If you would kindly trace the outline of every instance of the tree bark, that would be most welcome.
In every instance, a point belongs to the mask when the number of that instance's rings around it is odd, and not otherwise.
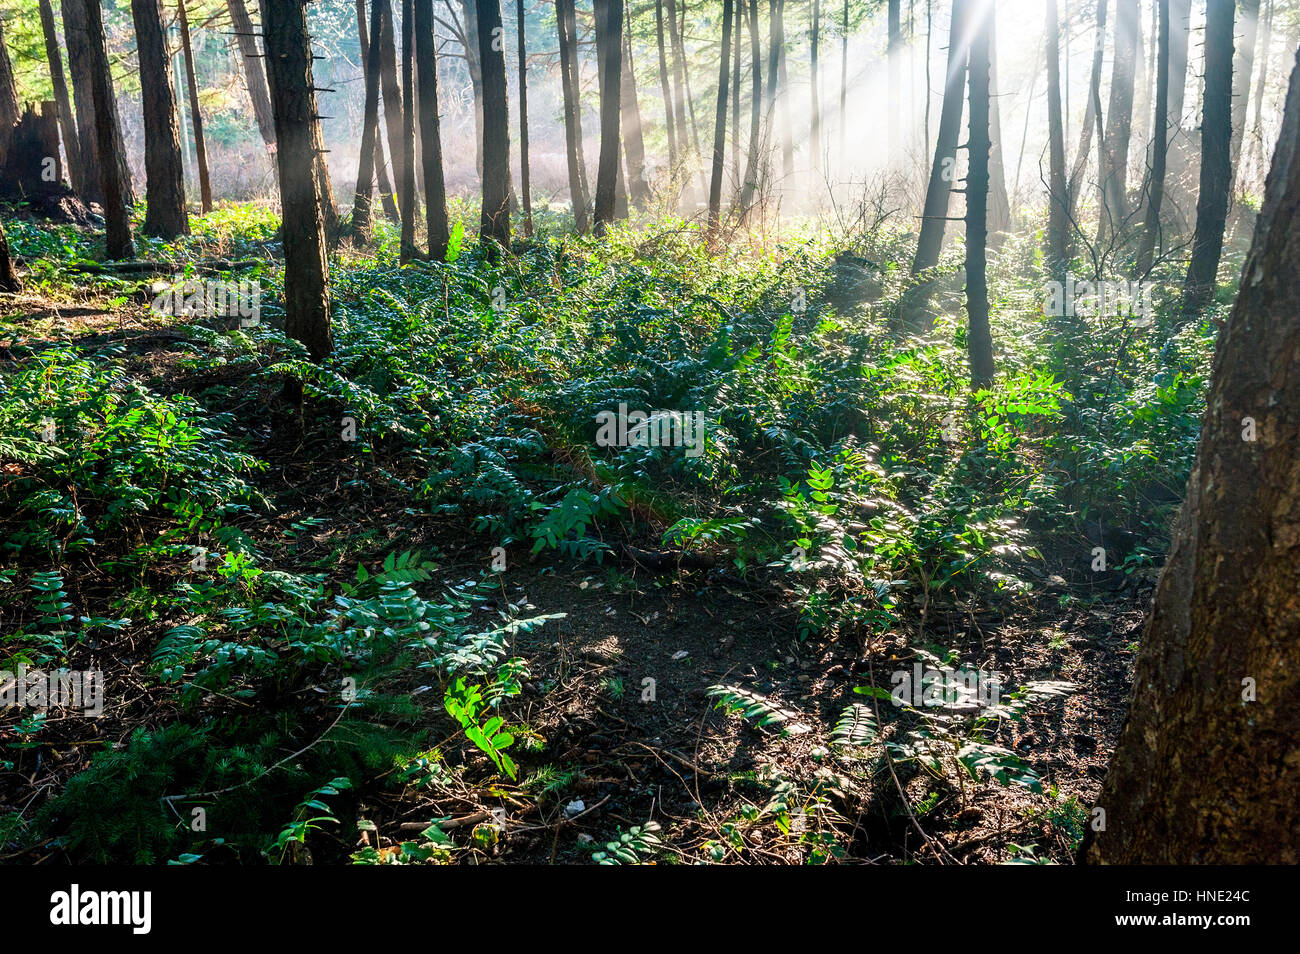
[[[979,389],[991,384],[994,373],[993,352],[990,332],[986,261],[990,137],[989,112],[992,7],[986,7],[973,31],[969,56],[970,127],[968,140],[969,168],[967,179],[966,252],[966,293],[968,317],[967,339],[973,389]]]
[[[378,44],[371,48],[370,36],[378,37],[382,29],[382,16],[375,13],[376,4],[372,2],[371,27],[367,29],[365,0],[356,0],[361,61],[365,70],[366,94],[369,98],[371,85],[375,90],[375,102],[373,116],[369,111],[368,98],[364,121],[367,127],[373,125],[372,150],[369,160],[368,181],[376,184],[386,216],[390,221],[400,224],[400,218],[395,199],[393,187],[388,177],[383,139],[378,127],[378,101],[380,78],[380,65]],[[371,191],[366,191],[366,218],[371,219],[373,208],[373,197]],[[363,241],[370,238],[370,222],[367,220]],[[367,162],[363,148],[362,153],[362,167]],[[357,227],[356,213],[354,209],[353,229]],[[372,48],[375,56],[372,65]],[[361,185],[360,174],[357,185]]]
[[[20,109],[15,78],[4,34],[3,21],[0,21],[0,159],[7,152],[10,136],[14,127],[18,124],[20,117]]]
[[[936,139],[934,159],[930,173],[917,249],[910,272],[914,276],[937,265],[942,245],[955,173],[957,145],[963,109],[963,94],[965,90],[969,52],[968,44],[964,41],[969,0],[953,0],[945,85]]]
[[[517,32],[520,118],[519,120],[520,132],[521,199],[523,211],[523,234],[529,238],[533,233],[529,157],[529,141],[527,87],[526,17],[523,0],[516,0]]]
[[[418,71],[420,126],[427,226],[428,253],[431,260],[440,262],[446,259],[450,237],[438,104],[437,69],[432,0],[415,0],[414,15],[416,54],[420,64]]]
[[[120,137],[113,98],[110,69],[99,0],[87,0],[84,7],[85,24],[95,121],[94,130],[97,155],[104,160],[100,164],[100,188],[106,223],[106,255],[108,259],[118,260],[134,258],[134,248],[129,219],[128,200],[121,170],[124,163],[116,150]]]
[[[93,62],[98,62],[91,49],[87,6],[100,0],[62,0],[61,6],[73,89],[85,193],[81,196],[87,201],[103,203],[102,184],[96,129],[95,98],[93,92],[95,82]],[[112,147],[108,154],[114,157],[118,167],[117,176],[122,188],[122,197],[128,206],[134,205],[135,200],[115,99],[109,95],[109,123],[114,132]],[[111,77],[105,83],[112,93]],[[103,68],[108,69],[106,55]],[[102,15],[98,19],[102,30]]]
[[[1240,293],[1219,337],[1196,463],[1141,643],[1130,710],[1097,804],[1080,853],[1087,864],[1294,864],[1300,861],[1300,708],[1293,704],[1300,685],[1300,461],[1300,318],[1294,305],[1300,293],[1300,235],[1293,226],[1300,213],[1300,166],[1270,170],[1263,207],[1272,210],[1269,229],[1256,237],[1244,269]],[[1231,2],[1210,0],[1208,43],[1231,48]],[[1287,105],[1295,106],[1295,72]]]
[[[47,56],[66,158],[69,180],[74,191],[84,195],[85,184],[81,163],[81,146],[64,71],[63,60],[60,49],[51,0],[39,0],[39,11]]]
[[[488,243],[489,255],[495,255],[498,249],[508,249],[510,241],[509,203],[511,190],[510,185],[508,105],[504,52],[498,39],[501,32],[501,16],[499,0],[476,0],[480,63],[483,74],[483,177],[480,240]]]
[[[588,211],[589,197],[582,140],[580,91],[578,85],[575,0],[555,0],[565,119],[566,149],[570,194],[576,229],[581,235],[589,229]]]
[[[305,0],[261,0],[268,80],[274,116],[283,223],[285,320],[285,333],[304,345],[313,361],[321,362],[333,349],[329,300],[327,246],[316,163],[318,114]]]
[[[724,0],[718,89],[708,206],[708,233],[712,237],[717,235],[720,225],[722,183],[725,164],[725,150],[730,48],[734,9],[734,0]]]
[[[146,234],[170,240],[189,232],[188,218],[185,205],[182,156],[170,58],[163,27],[161,0],[132,0],[131,6],[138,47],[145,147],[147,213],[141,230]]]
[[[1056,0],[1046,0],[1047,17],[1046,40],[1046,51],[1049,133],[1049,199],[1048,266],[1054,280],[1064,281],[1069,259],[1069,197],[1065,171],[1064,133],[1061,96],[1060,57],[1060,32]]]
[[[180,29],[195,146],[201,197],[201,206],[204,214],[211,213],[213,206],[213,199],[196,75],[192,46],[185,0],[177,0]]]
[[[6,236],[2,223],[0,223],[0,292],[16,293],[21,290],[21,284],[14,269]]]
[[[594,210],[594,232],[601,237],[615,217],[616,193],[620,152],[620,140],[622,52],[622,0],[594,0],[595,37],[598,51],[601,136]]]
[[[1213,300],[1218,266],[1221,256],[1230,187],[1231,163],[1231,116],[1234,9],[1233,0],[1207,0],[1205,87],[1202,126],[1200,183],[1197,207],[1197,217],[1191,258],[1185,280],[1182,314],[1185,320],[1201,311]]]
[[[1155,114],[1153,126],[1154,138],[1152,152],[1152,166],[1148,182],[1146,213],[1143,238],[1136,261],[1136,272],[1140,279],[1150,271],[1161,229],[1160,215],[1164,192],[1170,128],[1168,110],[1170,61],[1170,0],[1156,0],[1159,17]]]
[[[419,255],[415,242],[416,193],[415,170],[415,73],[413,19],[413,0],[402,0],[402,88],[401,135],[400,146],[402,175],[399,184],[401,231],[399,260],[401,264],[407,264]]]

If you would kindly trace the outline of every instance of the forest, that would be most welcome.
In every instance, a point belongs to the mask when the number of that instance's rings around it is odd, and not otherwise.
[[[1300,1],[1272,0],[0,0],[0,863],[29,871],[103,865],[188,867],[529,865],[1248,866],[1300,863],[1300,230]],[[76,886],[52,903],[51,923],[98,924],[95,901]]]

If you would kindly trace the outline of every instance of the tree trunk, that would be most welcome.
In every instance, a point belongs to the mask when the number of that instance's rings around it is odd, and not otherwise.
[[[1069,198],[1065,172],[1064,134],[1061,95],[1060,58],[1060,33],[1057,6],[1057,0],[1047,0],[1046,53],[1049,130],[1049,200],[1048,267],[1054,280],[1064,281],[1069,259]]]
[[[1159,20],[1155,114],[1153,129],[1154,135],[1151,170],[1148,182],[1146,214],[1143,237],[1136,263],[1136,272],[1139,279],[1145,277],[1152,265],[1155,247],[1160,236],[1160,213],[1163,200],[1170,128],[1168,111],[1170,60],[1170,0],[1157,0]]]
[[[724,0],[718,91],[708,205],[708,221],[707,226],[710,236],[717,236],[720,225],[722,182],[725,163],[725,149],[730,48],[734,8],[734,0]]]
[[[403,109],[400,116],[402,133],[400,143],[402,175],[399,186],[401,229],[399,260],[402,265],[408,263],[419,255],[415,242],[416,193],[415,170],[415,78],[413,16],[413,0],[402,0],[402,62],[401,72]]]
[[[968,317],[967,339],[973,389],[983,388],[992,382],[994,371],[986,271],[986,256],[990,137],[989,99],[990,91],[992,6],[984,8],[973,32],[969,57],[970,124],[968,141],[969,165],[967,180],[966,253],[966,293]]]
[[[15,272],[13,265],[7,240],[2,223],[0,223],[0,292],[16,293],[21,290],[21,284]]]
[[[1270,170],[1263,207],[1273,209],[1268,230],[1257,235],[1244,269],[1240,293],[1219,337],[1196,463],[1141,643],[1130,710],[1080,853],[1086,863],[1207,865],[1296,864],[1300,859],[1300,756],[1300,709],[1294,703],[1300,682],[1300,482],[1300,321],[1294,304],[1300,294],[1300,237],[1293,225],[1300,213],[1300,166]],[[1209,0],[1209,43],[1230,49],[1232,6],[1228,0]],[[1215,81],[1215,120],[1224,96]],[[1293,72],[1288,105],[1295,106],[1296,76]]]
[[[523,211],[523,233],[527,238],[533,234],[529,158],[529,143],[527,86],[526,18],[524,0],[516,0],[518,67],[519,80],[520,136],[521,196]]]
[[[495,39],[501,32],[501,16],[499,0],[476,0],[477,23],[479,40],[479,57],[483,75],[483,178],[480,241],[489,241],[489,255],[495,255],[498,248],[508,249],[510,241],[509,201],[511,190],[510,184],[508,106],[504,51]]]
[[[645,178],[645,151],[641,115],[637,91],[631,44],[631,9],[630,1],[624,13],[624,29],[622,37],[621,103],[622,113],[621,124],[627,168],[627,183],[630,201],[638,209],[643,208],[651,193]]]
[[[131,259],[134,253],[125,185],[121,173],[122,157],[115,152],[120,138],[112,92],[110,68],[99,0],[88,0],[84,6],[85,24],[95,121],[94,137],[97,153],[104,161],[100,163],[100,188],[106,223],[106,257],[114,260]]]
[[[1246,122],[1251,86],[1255,50],[1259,21],[1260,0],[1239,0],[1240,14],[1238,21],[1241,28],[1241,39],[1235,50],[1232,81],[1232,105],[1229,185],[1230,190],[1235,181]]]
[[[594,228],[596,235],[602,236],[614,218],[618,170],[620,159],[620,128],[622,56],[622,0],[594,0],[595,33],[598,55],[601,134],[594,211]]]
[[[0,21],[0,159],[8,150],[9,139],[13,129],[18,124],[20,117],[20,109],[15,78],[4,35],[3,21]]]
[[[1140,0],[1116,0],[1115,55],[1104,139],[1099,157],[1102,164],[1100,174],[1099,244],[1120,229],[1128,215],[1127,188],[1128,155],[1130,143],[1136,61],[1139,47]]]
[[[437,68],[432,0],[414,0],[415,52],[420,64],[418,72],[420,127],[427,227],[428,254],[432,261],[445,261],[450,237],[438,105]]]
[[[379,165],[376,159],[376,145],[378,140],[379,66],[379,44],[368,44],[364,20],[364,0],[357,0],[358,16],[365,75],[364,114],[360,147],[359,164],[352,223],[354,240],[357,245],[363,245],[371,239],[372,198],[374,174]],[[379,4],[372,2],[371,14],[372,32],[377,38],[383,25]]]
[[[992,236],[991,244],[1000,245],[1004,233],[1010,230],[1011,216],[1009,197],[1007,192],[1001,120],[997,65],[996,7],[994,3],[989,21],[990,83],[990,151],[989,171],[990,175],[988,228]]]
[[[92,44],[89,36],[88,5],[99,0],[62,0],[61,8],[73,87],[79,142],[81,149],[81,165],[86,192],[82,197],[87,201],[104,203],[97,137],[95,133],[96,124],[93,63],[98,61],[91,49]],[[111,77],[105,82],[110,91],[108,123],[115,132],[110,154],[118,164],[117,177],[121,184],[123,201],[130,207],[135,201],[115,99],[111,94],[112,82]],[[102,29],[102,15],[97,18]],[[103,63],[108,68],[106,55]]]
[[[902,42],[901,29],[901,7],[900,0],[888,0],[887,9],[887,42],[888,104],[886,108],[888,113],[887,134],[888,164],[892,166],[899,162],[902,154],[901,127],[900,116],[902,109],[901,101],[900,56]]]
[[[749,0],[748,15],[751,60],[753,64],[749,139],[747,161],[739,207],[742,222],[747,219],[753,203],[757,188],[759,163],[763,152],[761,132],[763,99],[762,74],[761,70],[762,50],[759,31],[758,0]]]
[[[588,210],[589,199],[582,140],[580,91],[578,87],[575,0],[555,0],[565,118],[566,148],[570,193],[576,229],[581,235],[589,229]]]
[[[162,20],[161,0],[132,0],[131,7],[138,48],[145,148],[147,214],[141,230],[146,234],[170,240],[189,232],[185,200],[182,158],[171,65]]]
[[[51,0],[39,0],[39,10],[47,57],[66,157],[69,180],[74,191],[84,195],[85,184],[81,164],[81,147],[64,71],[63,61],[59,45]]]
[[[817,179],[821,171],[821,157],[822,153],[821,134],[820,90],[818,73],[819,59],[820,13],[820,0],[812,0],[810,31],[810,125],[809,134],[810,170],[812,178],[811,187],[814,191],[818,187]]]
[[[285,333],[304,345],[313,361],[321,362],[333,350],[328,283],[327,243],[318,182],[316,156],[318,117],[305,0],[261,0],[268,80],[274,119],[283,221]]]
[[[403,128],[404,107],[397,65],[395,27],[390,0],[373,0],[381,9],[382,26],[379,36],[381,90],[385,128],[387,133],[389,158],[391,163],[393,184],[398,194],[398,202],[401,206],[401,192],[405,179],[404,169],[405,143]]]
[[[1107,12],[1107,0],[1099,0],[1096,11],[1097,23],[1088,95],[1078,149],[1069,180],[1070,212],[1073,217],[1089,158],[1094,130],[1100,126],[1101,103],[1100,94],[1103,65]]]
[[[965,40],[968,0],[953,0],[951,25],[949,30],[946,79],[935,146],[934,160],[930,173],[917,249],[910,272],[914,276],[937,265],[942,246],[956,166],[957,145],[963,109],[963,98],[966,82],[969,48]]]
[[[257,35],[244,0],[226,0],[231,17],[233,30],[240,50],[246,85],[253,108],[260,135],[266,145],[271,147],[275,142],[274,121],[262,58],[257,41]]]
[[[680,50],[683,64],[683,71],[682,75],[686,105],[689,118],[695,152],[697,156],[702,156],[702,151],[699,137],[697,117],[695,113],[689,66],[686,56],[684,42],[687,0],[681,0],[679,9],[680,15],[676,30],[676,42]]]
[[[839,104],[838,145],[838,167],[841,178],[847,177],[846,160],[847,97],[848,65],[849,12],[849,0],[843,0],[841,30],[841,76]]]
[[[211,213],[213,206],[213,200],[201,111],[199,102],[198,89],[192,46],[185,0],[177,0],[180,30],[186,74],[200,188],[202,210],[204,214]]]
[[[1254,95],[1254,122],[1251,133],[1250,151],[1254,163],[1261,169],[1264,165],[1263,99],[1269,72],[1273,32],[1272,28],[1274,11],[1274,3],[1269,0],[1261,26],[1257,46],[1257,57],[1259,65]]]
[[[793,124],[790,109],[788,74],[788,58],[784,28],[784,0],[778,1],[776,18],[777,42],[781,52],[777,69],[779,90],[778,94],[782,133],[782,168],[784,181],[788,182],[794,174],[794,159]]]
[[[1197,207],[1197,217],[1191,258],[1184,285],[1183,318],[1187,319],[1199,313],[1213,298],[1219,261],[1221,256],[1230,186],[1231,107],[1234,12],[1234,0],[1207,0],[1205,87],[1202,126],[1200,183]]]
[[[680,157],[674,113],[674,107],[670,84],[664,38],[663,14],[664,2],[656,2],[655,7],[657,46],[660,84],[664,103],[666,135],[669,154],[670,180],[675,181],[677,176]]]
[[[736,0],[736,5],[733,11],[735,37],[732,47],[731,109],[731,141],[732,163],[731,178],[733,207],[738,201],[741,188],[741,76],[742,72],[741,35],[745,13],[745,0]]]

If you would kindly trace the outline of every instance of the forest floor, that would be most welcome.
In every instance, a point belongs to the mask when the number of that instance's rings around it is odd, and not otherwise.
[[[61,293],[48,288],[0,303],[0,374],[15,375],[48,348],[90,357],[164,402],[192,398],[220,423],[222,439],[263,465],[246,477],[263,504],[232,516],[239,548],[272,574],[321,582],[293,611],[301,620],[366,594],[365,566],[430,619],[436,593],[458,594],[437,628],[462,634],[458,648],[498,641],[500,657],[527,661],[496,699],[510,735],[494,752],[458,729],[445,699],[455,668],[434,675],[405,650],[360,664],[279,634],[260,645],[214,641],[177,658],[187,673],[177,681],[158,660],[171,632],[219,617],[237,634],[243,606],[174,602],[161,595],[195,577],[183,561],[121,559],[174,538],[156,522],[121,530],[109,560],[88,547],[59,559],[64,598],[88,627],[56,658],[70,670],[101,669],[110,692],[102,718],[48,717],[35,724],[0,713],[0,861],[51,862],[117,858],[215,863],[246,859],[267,813],[224,829],[190,825],[192,808],[267,792],[286,829],[261,857],[300,862],[452,860],[574,864],[595,860],[752,863],[1071,862],[1125,715],[1135,651],[1158,571],[1151,557],[1097,574],[1079,556],[1092,548],[1081,526],[1041,528],[1033,548],[1011,555],[1019,586],[939,585],[934,563],[892,603],[875,591],[886,623],[807,626],[810,590],[788,563],[748,558],[740,543],[706,537],[694,549],[669,546],[662,500],[630,501],[630,520],[593,519],[575,548],[541,546],[539,532],[492,533],[474,510],[432,505],[404,445],[376,440],[359,453],[337,439],[337,402],[316,394],[297,406],[281,395],[274,344],[251,360],[227,361],[228,345],[179,318],[154,316],[140,297],[120,288]],[[958,661],[998,675],[1001,686],[1058,686],[972,724],[964,709],[895,707],[890,675]],[[227,665],[266,651],[280,659],[254,677],[199,681],[205,657]],[[1127,551],[1159,550],[1168,507],[1125,534]],[[2,463],[10,495],[42,465],[11,450]],[[0,631],[17,648],[37,630],[30,601]],[[14,534],[6,584],[25,578],[35,565]],[[335,693],[348,671],[376,690],[375,705]],[[251,599],[270,600],[255,571],[226,562]],[[816,590],[833,603],[858,599],[842,581]],[[937,532],[964,533],[961,515],[935,520]],[[95,630],[88,623],[130,615],[134,624]],[[549,468],[570,463],[550,434]],[[91,794],[106,780],[122,790],[95,803]],[[868,728],[860,736],[842,731],[849,712]],[[302,651],[302,672],[274,668]],[[491,688],[496,670],[467,668]],[[173,725],[191,726],[194,739],[168,736]],[[138,757],[144,770],[96,754]],[[53,665],[54,655],[1,658]],[[328,614],[310,633],[341,629]],[[30,505],[5,518],[11,535]],[[587,481],[596,493],[612,480],[604,473]],[[508,749],[516,772],[495,760]],[[399,599],[389,587],[372,599]]]

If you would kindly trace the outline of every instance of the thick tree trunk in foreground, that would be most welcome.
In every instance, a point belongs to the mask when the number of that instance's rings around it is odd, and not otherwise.
[[[2,223],[0,223],[0,292],[16,292],[21,290],[21,284],[14,270],[7,240]]]
[[[968,317],[968,348],[973,389],[979,389],[991,383],[994,372],[986,272],[986,258],[990,141],[990,121],[989,117],[991,24],[993,14],[990,7],[981,17],[973,32],[969,57],[970,123],[969,138],[969,167],[967,183],[966,250],[966,293]]]
[[[312,55],[307,26],[306,0],[261,0],[268,78],[275,125],[283,223],[285,320],[285,334],[303,343],[313,361],[321,361],[333,350],[328,287],[327,243],[316,175],[317,108],[312,69]]]
[[[621,84],[622,66],[622,0],[594,0],[595,29],[600,71],[599,82],[601,135],[593,219],[595,234],[602,235],[615,216],[616,190],[620,159]]]
[[[1141,644],[1130,711],[1098,802],[1081,853],[1085,862],[1124,864],[1296,864],[1300,858],[1300,716],[1300,599],[1300,430],[1300,240],[1300,165],[1270,170],[1264,206],[1273,207],[1267,232],[1258,234],[1244,268],[1240,294],[1219,338],[1197,460]],[[1211,26],[1231,20],[1231,12],[1215,11],[1211,0]]]
[[[81,163],[81,146],[64,71],[63,59],[60,49],[51,0],[39,0],[39,9],[45,46],[66,157],[69,180],[74,191],[82,195],[85,186]]]
[[[510,179],[508,101],[504,49],[493,39],[501,33],[501,14],[499,0],[476,0],[480,61],[483,74],[483,180],[480,225],[480,241],[490,241],[489,250],[495,252],[494,245],[508,250],[510,241]]]
[[[129,220],[128,200],[121,170],[124,163],[117,161],[122,158],[115,150],[120,139],[120,132],[117,127],[108,56],[99,0],[87,0],[85,7],[87,40],[95,121],[94,139],[98,156],[105,160],[100,163],[100,188],[106,223],[106,254],[109,259],[129,259],[135,255]]]
[[[142,231],[146,234],[170,240],[189,231],[185,200],[182,155],[171,65],[162,22],[161,0],[132,0],[131,7],[137,40],[142,96],[142,110],[145,140],[146,191],[147,206]]]
[[[708,231],[711,236],[716,235],[720,225],[721,198],[723,174],[725,163],[725,150],[730,47],[734,9],[734,0],[724,0],[720,62],[717,101],[708,204]]]
[[[1059,50],[1060,40],[1057,0],[1046,0],[1047,17],[1046,50],[1049,133],[1049,198],[1048,265],[1054,280],[1063,281],[1069,258],[1069,198],[1065,172],[1064,134],[1061,95],[1060,60]]]
[[[583,234],[589,229],[588,212],[589,197],[583,150],[581,123],[581,106],[578,82],[576,31],[574,0],[555,0],[565,121],[566,151],[570,194],[576,230]]]
[[[93,63],[97,61],[91,50],[87,6],[100,0],[62,0],[61,7],[75,102],[75,108],[85,194],[81,197],[87,201],[103,202],[99,153],[95,132],[96,124]],[[115,98],[110,94],[108,122],[114,131],[113,149],[107,154],[116,160],[124,200],[128,206],[134,205],[135,198],[123,143]],[[102,35],[102,16],[96,18]],[[112,80],[107,77],[106,82],[111,94]],[[103,58],[104,70],[108,70],[107,56]]]
[[[1144,277],[1151,267],[1155,248],[1161,232],[1160,215],[1164,193],[1169,141],[1169,115],[1168,111],[1170,42],[1170,0],[1157,0],[1159,21],[1155,115],[1153,127],[1155,137],[1152,146],[1152,162],[1147,191],[1147,202],[1144,232],[1136,263],[1136,272],[1139,278]]]
[[[424,176],[428,250],[429,257],[435,261],[445,261],[450,237],[438,110],[437,71],[432,0],[415,0],[414,19],[416,34],[416,54],[419,61],[419,116]]]
[[[527,237],[533,235],[529,155],[529,143],[527,86],[526,18],[524,0],[516,0],[519,89],[518,93],[520,113],[519,125],[520,129],[521,184],[520,188],[523,216],[523,234]]]
[[[945,86],[935,147],[934,159],[930,173],[917,249],[911,269],[913,276],[938,265],[955,173],[957,147],[966,81],[969,50],[963,41],[967,16],[968,0],[953,0]]]
[[[1234,15],[1234,0],[1208,0],[1206,32],[1206,71],[1202,128],[1200,186],[1197,205],[1197,217],[1191,258],[1184,285],[1183,317],[1190,317],[1200,312],[1213,298],[1225,227],[1230,185],[1231,103]]]
[[[202,210],[204,214],[211,213],[213,206],[213,198],[206,152],[206,146],[191,39],[185,0],[177,0],[178,6],[179,23],[185,67],[200,188]]]

